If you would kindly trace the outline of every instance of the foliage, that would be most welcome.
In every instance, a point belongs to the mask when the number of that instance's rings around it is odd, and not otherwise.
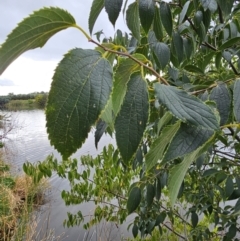
[[[44,108],[46,104],[47,98],[48,93],[46,93],[42,91],[43,92],[37,92],[26,94],[16,94],[10,93],[6,96],[0,96],[0,107],[3,108],[16,109],[20,109],[36,108],[36,106],[31,105],[34,103],[36,97],[38,100],[38,98],[39,98],[39,105],[37,104],[37,108]],[[38,95],[39,97],[37,98]]]
[[[46,184],[46,180],[43,180],[37,184],[33,182],[31,177],[25,175],[17,176],[13,176],[10,171],[10,166],[3,161],[1,155],[0,164],[0,240],[18,240],[27,239],[32,231],[28,226],[30,220],[35,207],[42,204],[44,199],[44,192],[47,188]]]
[[[38,108],[45,108],[47,101],[47,94],[37,94],[35,97],[35,101]]]
[[[0,74],[4,71],[12,61],[25,51],[43,46],[53,34],[72,26],[81,31],[88,40],[96,46],[92,51],[78,48],[69,51],[63,58],[57,67],[53,79],[46,109],[47,129],[51,143],[63,156],[63,162],[51,159],[35,166],[29,163],[24,165],[25,172],[33,176],[36,183],[44,176],[51,176],[53,170],[61,177],[68,178],[72,189],[61,193],[67,205],[93,200],[97,206],[92,223],[84,224],[86,228],[102,219],[123,223],[128,213],[137,213],[132,228],[134,237],[139,234],[143,237],[152,233],[157,226],[161,235],[165,228],[170,229],[173,234],[185,240],[212,240],[216,238],[223,240],[233,240],[239,230],[238,217],[240,209],[240,192],[239,161],[240,139],[239,135],[240,107],[239,89],[240,85],[240,3],[235,0],[174,0],[169,2],[148,0],[125,1],[119,0],[103,1],[93,0],[89,16],[89,30],[91,34],[100,12],[105,8],[110,21],[114,26],[122,8],[130,34],[124,33],[119,29],[112,38],[100,40],[102,31],[96,32],[97,42],[78,25],[71,14],[57,7],[43,8],[26,18],[14,29],[0,49]],[[95,140],[96,147],[104,132],[116,135],[117,148],[110,146],[104,149],[102,154],[95,158],[82,156],[80,163],[85,168],[82,172],[78,170],[79,161],[68,159],[84,142],[93,125],[96,125]],[[80,210],[77,214],[69,214],[65,225],[75,225],[83,221],[83,216]],[[180,221],[188,227],[187,232],[175,231],[174,224]],[[184,215],[179,214],[180,207],[184,210]],[[203,223],[202,216],[209,221]],[[235,206],[230,200],[237,200]],[[210,224],[215,228],[210,230]]]

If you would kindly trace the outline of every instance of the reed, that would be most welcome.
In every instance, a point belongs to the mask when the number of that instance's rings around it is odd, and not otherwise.
[[[31,233],[35,233],[33,230],[35,226],[33,220],[35,211],[45,202],[45,193],[49,186],[46,180],[41,181],[39,184],[34,184],[31,177],[27,176],[23,174],[19,176],[14,176],[10,171],[10,166],[4,162],[5,161],[0,160],[0,241],[21,240],[32,240],[26,237],[31,237]]]

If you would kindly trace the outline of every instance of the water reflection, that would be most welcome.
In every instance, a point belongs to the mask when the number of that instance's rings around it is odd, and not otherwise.
[[[47,234],[46,230],[54,230],[51,240],[56,240],[57,236],[61,236],[60,240],[97,240],[101,236],[103,240],[121,240],[121,236],[127,236],[131,235],[126,230],[126,226],[119,227],[114,224],[105,225],[105,224],[93,228],[89,233],[81,227],[75,227],[67,229],[63,228],[63,220],[67,218],[67,211],[74,213],[81,210],[85,216],[91,214],[94,209],[94,203],[86,203],[79,205],[66,207],[61,198],[60,192],[64,189],[69,189],[68,182],[54,175],[50,180],[52,188],[49,196],[51,201],[41,208],[41,212],[38,214],[39,224],[38,235],[35,240],[40,240]],[[45,159],[48,155],[52,154],[61,161],[60,154],[51,146],[47,136],[45,125],[46,123],[44,111],[40,110],[33,110],[29,111],[11,112],[11,118],[14,123],[16,128],[8,135],[8,139],[6,141],[6,146],[11,155],[14,165],[21,171],[23,163],[27,161],[34,163]],[[103,136],[98,145],[98,149],[97,151],[94,145],[94,134],[90,133],[88,138],[82,148],[71,157],[78,158],[82,155],[90,154],[96,156],[103,148],[106,143],[110,143],[115,145],[115,140],[107,135]],[[125,225],[129,225],[127,221]]]

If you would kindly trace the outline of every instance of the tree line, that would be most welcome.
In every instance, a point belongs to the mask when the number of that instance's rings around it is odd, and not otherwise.
[[[26,100],[30,100],[31,104],[32,102],[36,102],[37,106],[41,108],[44,108],[46,104],[48,93],[49,92],[40,91],[42,92],[36,92],[25,94],[19,94],[9,93],[8,95],[4,95],[0,96],[0,107],[2,108],[6,107],[6,103],[7,104],[11,101]]]

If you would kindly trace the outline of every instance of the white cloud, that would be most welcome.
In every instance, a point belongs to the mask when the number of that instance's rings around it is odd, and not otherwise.
[[[14,86],[15,85],[13,81],[8,79],[0,79],[0,86]]]
[[[27,93],[35,91],[49,91],[53,71],[63,55],[71,49],[78,47],[81,48],[94,48],[95,46],[87,40],[81,32],[74,28],[70,28],[59,32],[48,41],[43,48],[38,48],[25,53],[11,64],[1,77],[0,75],[0,80],[7,79],[12,81],[17,85],[12,87],[6,86],[0,86],[0,95],[7,94],[11,92],[18,94],[21,93]],[[22,1],[16,0],[8,0],[1,3],[0,26],[0,46],[7,36],[17,24],[24,18],[28,16],[33,12],[45,6],[50,6],[59,7],[65,9],[72,14],[76,21],[84,30],[88,32],[88,17],[92,1],[87,0],[83,1],[75,0],[71,1],[61,0],[46,0],[38,1],[26,0]],[[120,15],[116,23],[115,30],[109,21],[108,21],[106,12],[103,10],[96,22],[93,32],[94,33],[102,29],[106,37],[113,37],[114,32],[119,28],[124,31],[128,31],[122,15]]]
[[[6,95],[11,92],[13,92],[16,94],[20,94],[20,93],[24,94],[37,91],[49,91],[54,71],[57,65],[57,61],[49,61],[33,60],[29,58],[24,57],[20,57],[10,65],[0,78],[0,82],[5,79],[10,80],[16,85],[11,87],[7,86],[0,86],[0,95]]]

